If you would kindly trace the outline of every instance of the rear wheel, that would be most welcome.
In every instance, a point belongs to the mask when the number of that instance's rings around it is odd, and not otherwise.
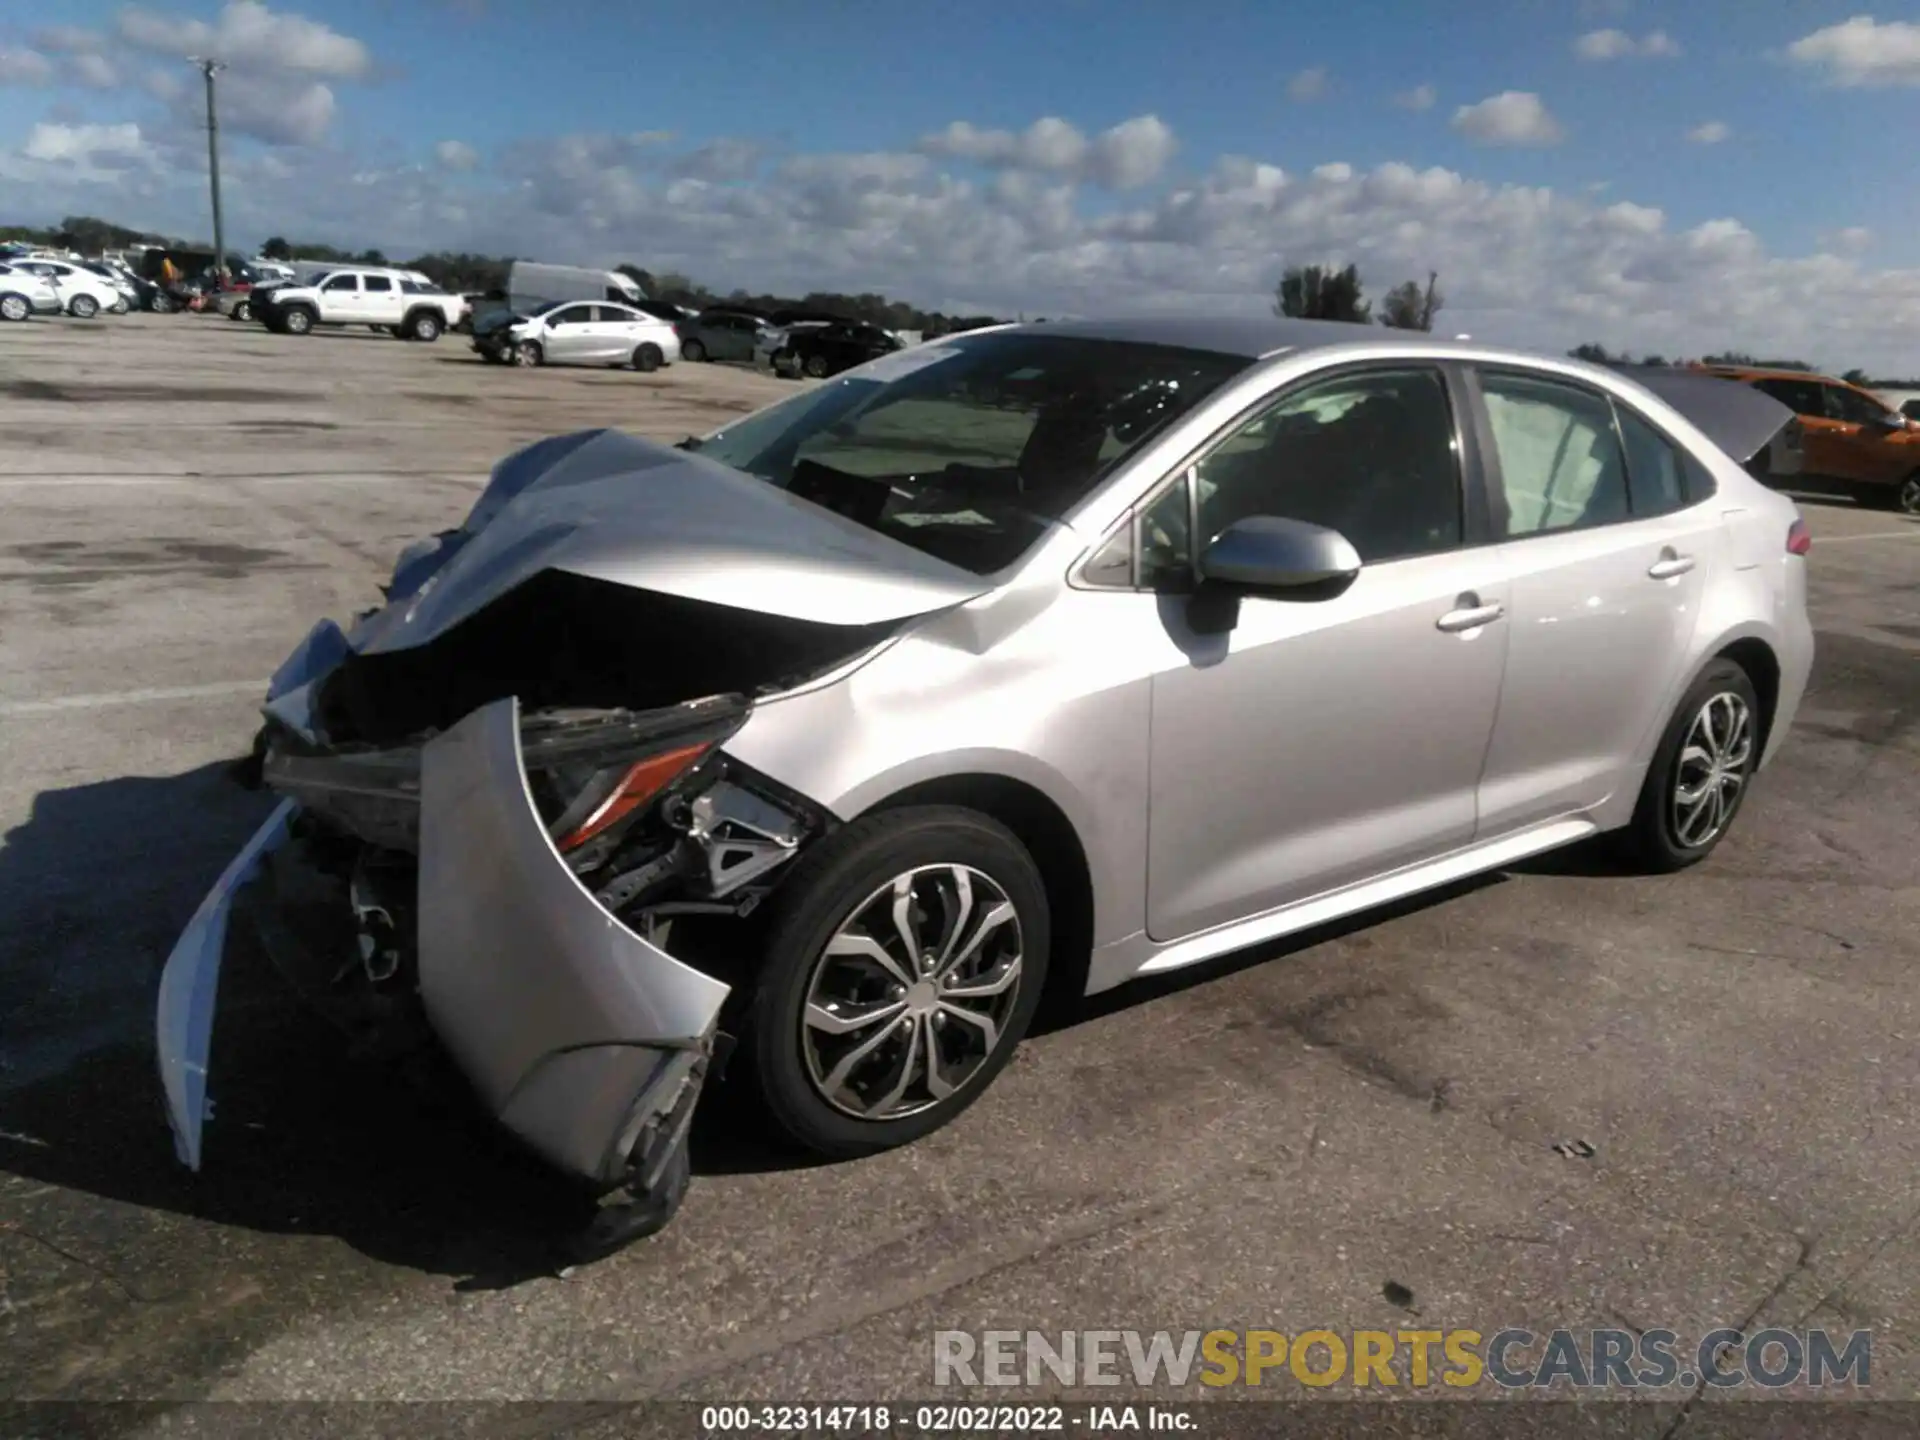
[[[1744,800],[1760,756],[1760,711],[1756,693],[1746,670],[1729,659],[1718,659],[1694,682],[1678,706],[1649,768],[1631,825],[1621,836],[1622,849],[1633,862],[1652,872],[1675,872],[1703,860],[1727,834]]]
[[[1894,493],[1894,507],[1902,513],[1910,515],[1920,515],[1920,471],[1904,479]]]
[[[775,901],[744,1047],[764,1106],[778,1127],[799,1144],[825,1155],[848,1157],[904,1145],[947,1124],[978,1097],[1009,1059],[1041,999],[1050,940],[1048,906],[1042,881],[1030,854],[1007,829],[983,814],[957,807],[921,807],[885,812],[853,823],[813,847]]]
[[[657,370],[663,362],[663,353],[659,347],[651,343],[644,343],[635,350],[631,362],[634,369],[643,373],[651,373]]]
[[[9,322],[23,322],[30,318],[32,311],[31,305],[27,298],[17,293],[0,294],[0,319]]]
[[[164,314],[172,312],[176,307],[170,295],[163,291],[155,293],[151,302],[151,308],[154,313]]]

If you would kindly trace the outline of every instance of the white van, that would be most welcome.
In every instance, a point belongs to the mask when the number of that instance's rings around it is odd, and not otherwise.
[[[606,300],[630,304],[650,299],[632,278],[618,272],[520,261],[511,265],[507,287],[509,308],[522,316],[541,305],[557,302]]]

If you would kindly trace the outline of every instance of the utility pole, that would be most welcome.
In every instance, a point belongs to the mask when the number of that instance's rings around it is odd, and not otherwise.
[[[194,56],[188,59],[202,70],[205,83],[210,185],[215,256],[214,269],[217,284],[225,276],[226,269],[220,185],[217,114],[214,76],[226,66],[216,60]]]

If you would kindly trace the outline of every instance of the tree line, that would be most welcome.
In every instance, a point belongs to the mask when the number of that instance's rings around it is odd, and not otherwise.
[[[1341,268],[1317,265],[1297,266],[1286,270],[1276,288],[1273,309],[1276,316],[1365,324],[1375,322],[1372,303],[1366,299],[1356,265],[1349,264]],[[1392,328],[1430,332],[1445,300],[1437,285],[1437,272],[1430,272],[1424,284],[1410,279],[1390,289],[1380,303],[1379,324]]]

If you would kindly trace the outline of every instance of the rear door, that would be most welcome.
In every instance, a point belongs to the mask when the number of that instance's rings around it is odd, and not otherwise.
[[[398,325],[403,317],[403,303],[405,298],[394,278],[386,275],[368,275],[363,277],[361,300],[365,322],[372,324]]]
[[[1474,372],[1491,529],[1501,541],[1501,569],[1509,585],[1511,616],[1500,705],[1479,789],[1479,832],[1483,839],[1591,809],[1638,778],[1633,766],[1649,727],[1662,719],[1692,634],[1706,577],[1720,557],[1721,525],[1708,474],[1641,415],[1580,382],[1518,369],[1484,367]]]
[[[1843,451],[1842,426],[1828,415],[1822,386],[1812,378],[1764,377],[1751,382],[1755,388],[1784,404],[1800,418],[1802,426],[1802,477],[1815,480],[1843,481],[1848,464]]]

